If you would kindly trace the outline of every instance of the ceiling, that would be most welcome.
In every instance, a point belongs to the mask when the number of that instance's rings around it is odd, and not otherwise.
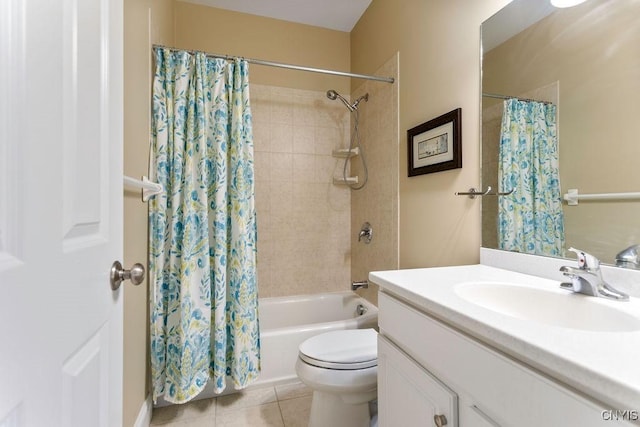
[[[513,1],[491,17],[482,24],[482,40],[483,52],[487,52],[552,13],[557,9],[547,1],[522,1]]]
[[[192,3],[256,15],[315,26],[341,31],[350,32],[373,0],[251,0],[179,0]]]

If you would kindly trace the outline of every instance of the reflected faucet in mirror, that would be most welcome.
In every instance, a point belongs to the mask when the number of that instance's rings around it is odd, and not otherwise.
[[[575,248],[569,248],[569,251],[576,253],[578,261],[578,268],[567,266],[563,266],[559,269],[563,274],[571,279],[571,282],[567,282],[561,283],[560,287],[574,292],[597,297],[601,297],[621,301],[629,301],[629,295],[617,290],[604,281],[600,267],[600,261],[592,255]]]
[[[640,245],[636,244],[625,249],[617,254],[615,259],[616,263],[616,266],[627,268],[636,269],[640,269]]]

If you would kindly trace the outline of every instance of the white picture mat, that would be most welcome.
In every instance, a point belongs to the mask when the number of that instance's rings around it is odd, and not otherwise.
[[[449,122],[445,124],[417,135],[413,136],[413,167],[417,168],[421,167],[453,160],[453,122]],[[448,150],[443,153],[419,159],[419,147],[420,143],[446,134],[447,137]]]

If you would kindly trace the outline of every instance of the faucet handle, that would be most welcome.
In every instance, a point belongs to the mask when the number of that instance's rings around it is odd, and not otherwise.
[[[600,263],[599,259],[592,255],[576,248],[571,247],[567,250],[576,253],[579,268],[584,269],[595,269],[595,270],[599,269]]]
[[[373,230],[370,223],[369,222],[365,222],[362,226],[358,236],[358,242],[360,242],[362,238],[366,239],[364,240],[365,244],[370,244],[373,237]]]

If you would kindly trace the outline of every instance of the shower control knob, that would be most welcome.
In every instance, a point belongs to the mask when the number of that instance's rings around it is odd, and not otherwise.
[[[445,416],[446,415],[440,415],[436,414],[438,415],[434,415],[434,422],[436,426],[437,427],[441,427],[447,425],[447,420]]]
[[[141,284],[144,278],[145,272],[144,266],[139,263],[134,264],[130,270],[124,269],[119,261],[115,261],[112,265],[110,273],[110,281],[112,290],[117,290],[122,282],[122,281],[127,280],[131,280],[132,284],[137,285]]]
[[[371,241],[373,237],[373,230],[371,225],[369,222],[365,222],[362,226],[358,236],[358,240],[359,242],[363,239],[364,239],[364,243],[367,244],[371,243]]]

